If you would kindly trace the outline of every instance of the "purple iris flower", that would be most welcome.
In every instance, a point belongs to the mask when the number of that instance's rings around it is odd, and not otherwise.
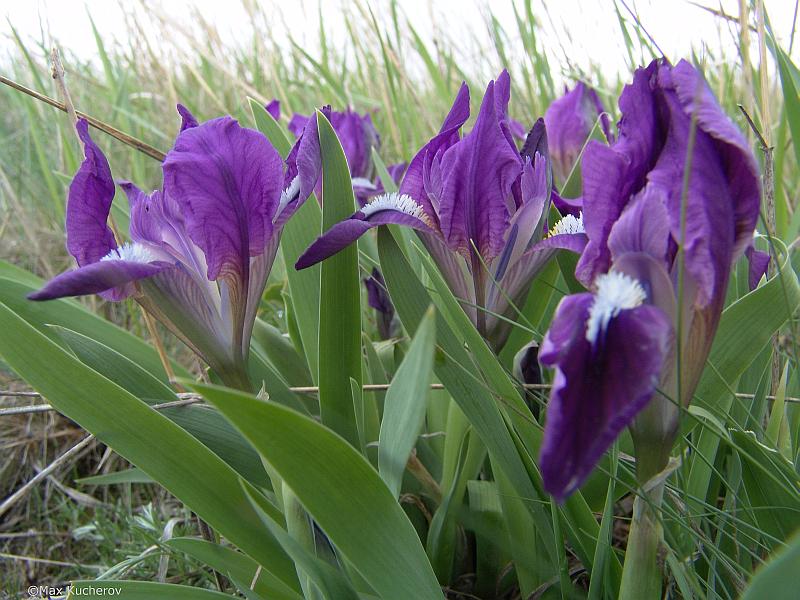
[[[395,326],[395,308],[389,296],[386,285],[381,273],[377,268],[373,268],[371,276],[363,280],[365,286],[367,290],[369,306],[375,310],[379,335],[382,340],[387,340],[393,337]]]
[[[372,121],[370,114],[366,113],[361,115],[349,108],[343,112],[330,111],[329,120],[341,143],[347,160],[357,201],[363,205],[370,196],[380,192],[374,180],[377,180],[372,158],[372,148],[380,149],[380,137]],[[300,114],[294,114],[288,125],[289,130],[297,137],[301,135],[310,117]]]
[[[276,120],[280,119],[281,112],[280,105],[280,101],[276,99],[272,99],[270,102],[265,105],[266,111]]]
[[[338,252],[373,227],[385,224],[404,225],[416,229],[454,293],[481,332],[497,348],[502,347],[510,331],[509,317],[514,317],[514,306],[522,302],[532,280],[556,250],[560,246],[580,251],[585,243],[581,220],[571,216],[556,225],[544,240],[552,181],[547,162],[545,127],[540,120],[530,133],[521,153],[514,144],[508,123],[507,109],[510,93],[510,77],[504,70],[497,80],[489,83],[474,128],[462,137],[460,129],[469,117],[469,89],[463,84],[439,132],[412,159],[397,193],[379,195],[346,220],[334,225],[309,247],[297,262],[297,269],[306,268]]]
[[[118,301],[130,296],[161,321],[203,359],[230,385],[249,387],[246,370],[251,333],[260,299],[277,250],[283,224],[312,190],[319,172],[313,161],[302,164],[298,175],[297,147],[285,173],[280,156],[263,134],[242,127],[231,117],[222,117],[200,124],[181,105],[182,129],[163,163],[163,188],[148,195],[127,181],[120,184],[130,204],[130,241],[119,245],[107,223],[115,188],[108,162],[89,134],[87,121],[80,119],[76,126],[86,155],[69,188],[66,220],[67,248],[77,261],[79,268],[60,274],[30,296],[33,301],[97,293],[109,300]]]
[[[551,158],[557,180],[562,184],[566,181],[599,118],[602,130],[607,140],[612,141],[609,118],[595,90],[579,81],[571,91],[565,88],[565,94],[550,105],[545,113],[544,119],[547,130]]]
[[[622,113],[618,141],[610,146],[595,141],[589,142],[582,161],[583,211],[588,242],[576,268],[576,276],[592,291],[563,298],[538,355],[543,364],[556,368],[540,457],[545,488],[560,501],[580,486],[606,449],[626,426],[630,426],[637,457],[637,476],[644,482],[665,468],[679,425],[680,406],[688,406],[702,373],[722,311],[732,265],[752,243],[760,202],[758,166],[745,138],[724,113],[700,74],[685,60],[674,66],[662,59],[636,71],[633,82],[625,88],[618,102]],[[682,235],[681,211],[684,177],[688,177],[684,231]],[[681,351],[680,384],[677,369],[677,350]],[[681,344],[676,343],[680,310]]]

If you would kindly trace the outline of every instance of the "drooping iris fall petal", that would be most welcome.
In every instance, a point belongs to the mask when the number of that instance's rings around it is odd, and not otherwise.
[[[355,213],[348,219],[335,224],[306,249],[296,262],[295,268],[302,269],[310,267],[347,247],[370,229],[382,225],[391,224],[407,226],[422,231],[432,232],[429,218],[418,204],[409,197],[398,193],[392,193],[378,197]]]
[[[545,489],[560,501],[580,486],[612,442],[653,396],[670,343],[672,327],[669,318],[658,308],[643,304],[644,292],[639,283],[621,274],[613,273],[602,277],[595,294],[578,294],[562,299],[539,353],[539,360],[556,371],[548,407],[544,441],[540,456]]]
[[[120,259],[115,260],[109,259],[88,264],[74,270],[65,272],[48,281],[43,288],[29,295],[28,299],[40,301],[56,299],[64,297],[97,294],[116,288],[120,288],[130,283],[155,275],[169,265]]]

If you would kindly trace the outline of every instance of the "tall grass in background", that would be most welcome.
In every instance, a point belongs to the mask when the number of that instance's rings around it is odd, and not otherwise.
[[[292,29],[262,3],[244,2],[252,24],[252,37],[235,47],[225,46],[216,27],[197,12],[179,20],[163,13],[155,3],[145,2],[109,35],[94,28],[97,52],[93,58],[74,56],[69,48],[62,48],[68,84],[75,107],[161,149],[168,148],[179,123],[173,108],[180,100],[202,118],[229,113],[247,123],[251,119],[247,96],[264,104],[273,98],[281,100],[284,118],[326,103],[371,111],[382,138],[381,158],[387,163],[408,158],[435,131],[462,79],[476,89],[505,66],[512,73],[512,116],[529,126],[563,90],[563,85],[579,78],[596,86],[609,112],[616,113],[615,100],[625,78],[608,80],[602,64],[586,64],[557,68],[568,56],[565,46],[544,41],[542,33],[547,30],[549,41],[567,33],[548,28],[547,3],[515,2],[516,28],[507,31],[486,5],[484,30],[468,40],[445,28],[437,30],[435,41],[424,41],[400,3],[388,0],[374,6],[359,0],[346,5],[344,13],[324,13],[316,42],[308,48],[292,37]],[[22,265],[50,275],[64,265],[51,265],[53,245],[59,245],[64,206],[64,184],[80,162],[69,121],[57,111],[4,86],[0,90],[3,103],[0,173],[5,239],[1,256],[22,259]],[[797,92],[797,70],[768,36],[769,62],[766,88],[762,90],[756,31],[748,34],[751,49],[736,56],[714,56],[705,46],[689,58],[699,65],[725,108],[744,130],[748,128],[736,105],[743,104],[775,145],[776,193],[780,233],[796,233],[797,227],[788,228],[798,176],[790,132],[800,129],[797,99],[783,100],[783,88]],[[54,97],[58,96],[49,73],[50,48],[57,40],[24,40],[11,19],[5,32],[15,43],[15,51],[2,59],[5,76]],[[619,30],[603,33],[623,39],[631,71],[661,54],[624,3],[608,2],[619,18]],[[109,143],[110,160],[132,180],[156,184],[158,164],[118,143]],[[719,14],[720,36],[743,38],[736,17]],[[332,45],[325,25],[338,18],[349,35],[340,48]],[[762,125],[763,96],[769,109],[770,124]],[[268,34],[276,28],[282,32],[280,43]],[[701,8],[686,6],[687,18]]]
[[[280,20],[260,3],[244,0],[255,33],[234,47],[224,45],[214,25],[195,13],[179,21],[170,19],[148,2],[119,24],[122,46],[95,29],[97,55],[90,61],[61,48],[68,86],[76,108],[164,151],[170,146],[179,124],[174,105],[182,101],[202,120],[227,112],[249,126],[254,122],[248,97],[260,104],[279,98],[284,121],[294,112],[308,113],[323,104],[371,111],[382,140],[380,154],[384,164],[408,159],[437,129],[462,79],[478,90],[505,65],[512,78],[511,115],[529,127],[570,80],[583,79],[596,87],[615,118],[615,101],[625,79],[608,78],[601,64],[583,64],[580,71],[559,70],[554,57],[564,50],[545,43],[564,33],[548,29],[546,5],[524,0],[515,3],[515,27],[507,31],[486,5],[484,31],[469,41],[443,33],[432,43],[418,34],[416,16],[406,14],[400,2],[369,3],[355,0],[342,13],[326,14],[312,48],[287,35],[289,43],[278,43],[267,34]],[[706,426],[698,446],[687,450],[704,458],[678,470],[670,491],[676,503],[696,516],[689,520],[678,510],[665,509],[665,532],[671,551],[662,558],[669,568],[673,596],[727,598],[742,592],[753,572],[771,553],[781,548],[800,517],[797,476],[800,436],[800,405],[786,399],[800,396],[792,318],[774,346],[754,357],[740,377],[715,383],[732,393],[728,408],[696,406],[689,410],[692,423]],[[8,87],[0,85],[0,258],[46,278],[60,272],[72,262],[63,248],[65,188],[81,159],[69,119],[62,113]],[[800,228],[800,210],[796,210],[800,183],[800,72],[772,36],[768,21],[762,29],[741,25],[737,17],[718,13],[721,35],[734,35],[739,43],[737,56],[715,56],[700,50],[691,58],[702,70],[724,108],[757,145],[758,139],[743,115],[742,106],[772,150],[774,170],[774,234],[791,248]],[[12,56],[2,58],[3,76],[57,98],[48,63],[52,41],[23,39],[11,21],[5,31],[16,42]],[[159,163],[123,144],[95,133],[115,170],[145,187],[159,184]],[[603,34],[622,38],[631,70],[659,55],[656,45],[624,3],[609,2],[609,10],[617,11],[619,30]],[[514,552],[562,553],[562,536],[585,534],[570,508],[552,510],[553,539],[537,549],[513,547]],[[598,534],[611,536],[614,499],[632,483],[620,460],[616,491],[603,487],[587,510],[603,516]],[[285,271],[277,264],[265,297],[264,320],[286,330],[283,302]],[[107,316],[146,340],[150,336],[133,303],[98,306]],[[495,519],[500,500],[476,480],[465,491],[480,518]],[[565,580],[585,578],[573,559],[561,555],[557,562],[562,598],[573,592]],[[333,45],[326,27],[331,19],[340,19],[348,34],[344,44]],[[165,334],[169,352],[189,370],[199,370],[181,347]],[[741,264],[732,282],[731,301],[746,293],[746,268]],[[559,581],[542,581],[538,573],[528,573],[534,589],[553,594]],[[613,572],[612,552],[598,543],[594,559]],[[592,577],[588,592],[597,599],[608,595],[599,578]],[[0,438],[10,439],[19,432],[7,421],[0,421]],[[772,229],[772,210],[765,210],[758,230]],[[179,582],[210,585],[212,580],[189,575]],[[795,472],[771,448],[787,449]],[[446,447],[448,460],[459,460],[460,447]],[[115,201],[115,218],[123,222],[127,216]],[[742,457],[724,462],[721,455],[730,450]],[[506,369],[513,352],[500,356]],[[541,313],[552,313],[557,297]],[[730,339],[744,345],[748,341],[732,334]],[[527,512],[517,521],[529,527]],[[616,473],[617,461],[603,463]],[[140,518],[158,521],[149,512]],[[738,429],[756,431],[752,438]]]

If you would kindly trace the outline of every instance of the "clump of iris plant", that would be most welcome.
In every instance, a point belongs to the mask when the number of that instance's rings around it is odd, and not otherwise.
[[[650,495],[646,502],[637,496],[623,580],[624,597],[634,597],[648,585],[660,587],[660,578],[652,576],[661,526],[652,508],[659,506],[664,484],[656,481],[667,466],[679,427],[681,408],[689,405],[704,367],[721,315],[732,264],[750,247],[759,212],[760,195],[758,166],[745,138],[722,110],[700,74],[685,60],[674,66],[662,59],[638,70],[618,101],[622,113],[618,140],[610,146],[591,140],[582,160],[583,214],[588,241],[576,269],[576,277],[592,291],[563,298],[538,353],[542,364],[556,368],[540,460],[545,488],[560,501],[579,487],[620,432],[629,426],[635,447],[637,478]]]
[[[115,188],[107,159],[89,135],[87,121],[79,120],[76,127],[86,156],[69,187],[66,217],[67,248],[79,267],[59,275],[29,297],[34,301],[98,293],[107,300],[118,301],[131,297],[166,326],[204,360],[228,386],[251,389],[247,368],[251,333],[262,294],[277,250],[283,225],[308,196],[319,178],[317,128],[310,137],[299,139],[286,164],[263,134],[240,126],[233,118],[224,117],[200,123],[181,105],[182,129],[163,163],[163,187],[147,195],[129,182],[120,183],[130,205],[130,241],[120,243],[107,223]],[[311,155],[310,162],[297,158]]]
[[[509,317],[515,317],[515,308],[524,298],[533,279],[558,248],[565,247],[579,251],[585,242],[581,220],[571,216],[548,231],[547,222],[552,184],[544,125],[541,119],[532,129],[521,152],[515,145],[507,110],[510,94],[510,77],[504,70],[497,80],[489,83],[472,132],[462,136],[460,131],[469,116],[469,89],[463,84],[438,134],[419,150],[410,163],[397,193],[379,195],[346,220],[334,225],[309,247],[297,262],[297,269],[306,268],[338,252],[372,228],[383,224],[397,224],[415,229],[453,291],[480,332],[499,351],[510,332]]]

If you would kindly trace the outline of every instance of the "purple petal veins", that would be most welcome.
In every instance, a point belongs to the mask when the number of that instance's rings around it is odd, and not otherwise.
[[[540,119],[529,132],[521,154],[514,144],[508,112],[510,77],[504,70],[487,88],[474,128],[462,137],[460,131],[469,116],[469,89],[462,85],[438,133],[418,151],[408,166],[399,187],[399,194],[377,195],[348,219],[333,226],[309,247],[297,261],[296,268],[306,268],[336,253],[375,226],[390,223],[412,227],[416,230],[454,293],[463,302],[464,310],[498,350],[510,334],[509,318],[524,300],[532,281],[558,248],[580,251],[586,243],[586,233],[566,229],[551,246],[538,246],[546,232],[546,221],[552,189],[552,180],[544,122]]]
[[[594,293],[565,297],[544,339],[540,359],[556,369],[541,458],[546,489],[561,500],[579,486],[621,429],[630,425],[637,453],[646,452],[650,463],[665,465],[679,427],[677,406],[688,404],[701,375],[723,307],[731,268],[743,251],[751,260],[750,285],[756,284],[767,264],[751,247],[759,206],[759,179],[755,159],[743,136],[724,114],[699,73],[685,60],[674,67],[663,59],[637,71],[620,98],[619,138],[610,147],[591,140],[586,148],[582,164],[583,195],[581,203],[586,243],[575,274]],[[682,315],[681,395],[678,399],[675,345],[679,310]],[[679,285],[677,256],[685,255],[684,285]],[[577,218],[558,223],[552,231],[574,228]],[[652,392],[660,384],[664,397]],[[646,480],[654,473],[637,473]],[[688,186],[684,194],[684,179],[688,174]]]
[[[98,293],[117,301],[131,294],[224,377],[237,373],[232,380],[242,385],[253,321],[273,261],[285,215],[306,200],[300,196],[301,184],[316,175],[308,172],[306,163],[292,163],[295,173],[287,190],[282,189],[286,175],[278,153],[261,133],[243,128],[229,116],[199,124],[186,108],[178,105],[184,126],[163,165],[164,187],[148,195],[126,181],[121,183],[130,203],[130,241],[118,247],[106,222],[115,190],[106,158],[89,137],[85,120],[77,125],[87,155],[70,187],[67,223],[68,246],[81,267],[58,276],[30,298],[40,300],[72,295]],[[279,208],[283,214],[281,223],[275,222]]]

